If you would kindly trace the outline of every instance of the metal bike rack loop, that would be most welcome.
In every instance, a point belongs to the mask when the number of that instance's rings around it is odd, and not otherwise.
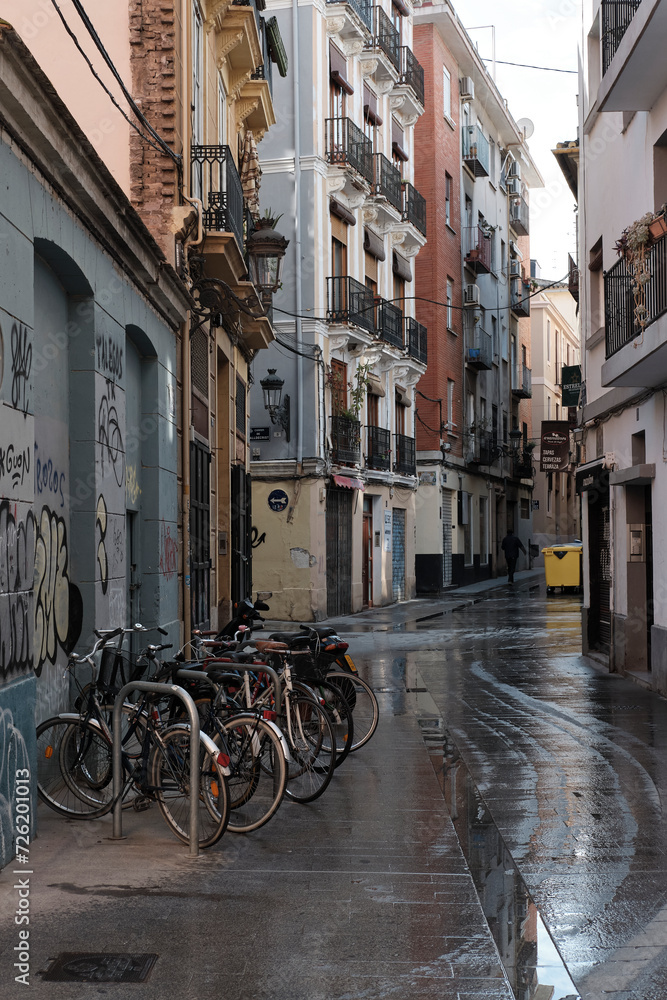
[[[186,707],[190,722],[190,805],[189,828],[189,856],[194,858],[199,856],[199,824],[198,819],[199,797],[194,791],[199,788],[200,771],[199,760],[200,726],[198,713],[193,699],[181,686],[171,684],[143,681],[135,681],[127,684],[120,690],[114,702],[112,731],[113,741],[112,751],[113,797],[114,801],[113,814],[113,830],[112,839],[122,839],[122,784],[121,712],[126,697],[130,691],[136,690],[171,695],[179,698]]]
[[[273,685],[276,710],[279,714],[281,708],[282,694],[282,689],[279,676],[275,669],[262,662],[246,664],[222,658],[206,659],[206,667],[227,667],[230,673],[238,672],[251,673],[265,673],[270,676]],[[185,669],[178,670],[178,676],[185,677],[195,675],[200,678],[204,672]],[[211,683],[210,678],[206,678]]]

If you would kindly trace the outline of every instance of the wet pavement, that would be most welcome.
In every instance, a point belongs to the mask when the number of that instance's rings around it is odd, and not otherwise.
[[[286,802],[271,823],[247,837],[229,835],[194,862],[162,824],[156,811],[124,813],[125,842],[110,842],[110,819],[91,824],[68,822],[40,808],[40,836],[34,845],[31,904],[32,992],[47,997],[166,997],[177,993],[195,1000],[216,987],[227,1000],[358,1000],[391,996],[430,1000],[555,1000],[579,994],[586,1000],[663,1000],[667,995],[667,836],[661,812],[667,781],[667,701],[580,657],[580,598],[546,594],[541,573],[519,575],[515,586],[493,583],[451,594],[444,600],[410,602],[338,622],[363,673],[378,692],[382,714],[377,734],[368,746],[346,760],[323,797],[308,807]],[[43,983],[36,973],[60,952],[96,950],[158,954],[147,982],[138,985]],[[3,998],[22,995],[8,971],[14,942],[12,872],[0,872],[0,972]]]

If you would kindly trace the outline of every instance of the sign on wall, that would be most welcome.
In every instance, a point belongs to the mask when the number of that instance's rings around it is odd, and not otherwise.
[[[277,512],[281,512],[287,507],[289,500],[288,496],[283,490],[275,489],[268,495],[268,504],[271,510]]]
[[[569,463],[569,425],[567,421],[543,421],[541,425],[540,471],[547,472],[565,471]]]
[[[581,365],[573,366],[562,366],[562,403],[563,407],[577,407],[579,404],[579,399],[581,387]]]

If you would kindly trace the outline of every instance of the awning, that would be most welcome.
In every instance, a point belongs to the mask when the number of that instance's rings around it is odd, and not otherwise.
[[[356,216],[347,208],[334,198],[330,198],[330,212],[339,218],[347,224],[352,226],[356,225]]]
[[[384,261],[386,257],[383,237],[366,228],[364,230],[364,250],[380,261]]]
[[[386,395],[380,377],[373,373],[368,373],[366,377],[367,379],[367,392],[372,395],[383,397]]]
[[[396,402],[405,407],[409,407],[412,406],[412,399],[407,389],[399,385],[395,385],[395,398]]]
[[[407,282],[412,282],[412,270],[409,260],[395,251],[393,253],[393,273]]]
[[[607,492],[609,489],[609,472],[604,469],[604,464],[602,460],[598,460],[576,470],[575,477],[575,489],[577,493],[590,492]]]
[[[352,489],[356,489],[361,491],[365,491],[365,485],[361,479],[337,475],[333,475],[332,477],[335,484],[341,487]]]

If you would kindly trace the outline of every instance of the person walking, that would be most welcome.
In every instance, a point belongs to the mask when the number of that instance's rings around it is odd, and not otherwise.
[[[512,528],[508,528],[507,535],[502,540],[501,547],[505,554],[507,564],[508,578],[509,583],[514,583],[514,574],[520,550],[526,554],[525,548],[518,536],[514,535]]]

